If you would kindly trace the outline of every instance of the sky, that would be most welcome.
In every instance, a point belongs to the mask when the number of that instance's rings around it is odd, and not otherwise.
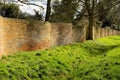
[[[30,3],[39,4],[37,5],[43,6],[44,10],[43,10],[39,7],[32,5],[28,5],[18,2],[15,3],[18,4],[20,8],[20,10],[24,13],[28,13],[32,15],[34,15],[35,14],[34,9],[38,11],[43,14],[45,14],[46,8],[47,0],[32,0],[34,1],[30,1]]]
[[[44,10],[43,11],[40,7],[32,5],[27,5],[20,2],[17,1],[19,0],[0,0],[4,2],[5,1],[12,2],[12,1],[19,5],[20,10],[24,13],[27,13],[33,15],[35,14],[34,9],[37,11],[40,11],[38,12],[43,14],[43,17],[46,13],[45,14],[47,5],[47,0],[27,0],[30,2],[28,3],[33,3],[38,5],[43,6]],[[22,1],[24,0],[20,0]],[[53,1],[55,0],[51,0]],[[62,0],[58,0],[60,1]]]

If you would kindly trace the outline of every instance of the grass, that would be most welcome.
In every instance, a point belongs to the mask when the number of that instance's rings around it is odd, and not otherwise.
[[[74,43],[70,45],[56,47],[42,51],[20,52],[15,54],[8,57],[2,57],[4,58],[0,60],[0,80],[119,80],[120,78],[120,36],[113,36],[111,37],[102,38],[92,41],[87,41],[83,43]]]

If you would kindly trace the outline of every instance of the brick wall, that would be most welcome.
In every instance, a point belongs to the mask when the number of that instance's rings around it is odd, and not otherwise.
[[[73,24],[65,23],[53,23],[38,21],[32,21],[17,19],[6,18],[0,17],[0,55],[7,55],[20,51],[27,51],[43,49],[49,48],[54,46],[63,45],[69,44],[75,42],[81,42],[85,41],[86,31],[86,27],[80,26],[82,27],[78,27],[71,25]],[[118,31],[113,30],[109,29],[96,28],[94,27],[93,29],[94,39],[107,36],[114,35],[118,34]]]
[[[101,38],[104,37],[116,35],[120,35],[120,31],[109,29],[111,28],[103,28],[97,27],[93,27],[93,39]]]

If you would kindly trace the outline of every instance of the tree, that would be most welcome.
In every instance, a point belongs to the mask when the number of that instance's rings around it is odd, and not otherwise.
[[[87,39],[92,39],[92,29],[94,21],[94,16],[96,11],[97,1],[99,0],[62,0],[60,4],[59,2],[56,7],[56,5],[54,6],[53,7],[54,11],[52,19],[54,20],[52,21],[63,22],[78,22],[84,17],[82,16],[87,16],[89,23],[87,33],[88,34],[90,35],[87,35]]]
[[[116,14],[116,9],[118,9],[118,5],[120,5],[120,1],[118,0],[103,0],[99,2],[98,9],[98,19],[99,21],[103,21],[110,20],[112,16],[114,13],[115,12]],[[118,12],[118,11],[117,10],[117,12]]]
[[[97,4],[97,0],[85,0],[84,4],[85,4],[88,16],[89,26],[88,24],[87,33],[86,39],[89,39],[87,40],[92,39],[93,39],[93,31],[92,30],[94,29],[92,29],[94,22],[94,17],[95,11]]]
[[[49,21],[51,12],[51,0],[47,0],[47,5],[46,14],[45,21]]]
[[[1,7],[0,12],[2,13],[0,13],[3,17],[16,18],[19,16],[20,12],[19,7],[17,5],[13,4],[2,4],[1,2]]]
[[[34,9],[35,15],[31,15],[26,13],[22,13],[20,10],[18,5],[11,3],[0,3],[1,4],[0,7],[0,15],[4,17],[12,18],[25,19],[31,19],[38,20],[42,20],[42,14],[38,13],[40,12],[35,10]]]
[[[87,31],[87,34],[90,34],[88,35],[87,36],[87,39],[92,39],[92,34],[93,36],[92,31],[92,29],[94,21],[94,16],[96,11],[97,1],[99,0],[68,0],[70,1],[66,0],[62,0],[60,4],[57,5],[59,6],[55,6],[54,9],[55,10],[54,15],[56,17],[52,17],[57,19],[55,19],[56,22],[56,20],[65,22],[69,21],[67,22],[72,22],[73,20],[78,21],[82,19],[82,17],[86,15],[88,19],[89,23]],[[76,18],[74,20],[74,18],[76,14]],[[79,9],[80,8],[82,9]]]
[[[94,20],[96,17],[97,16],[99,15],[97,14],[101,14],[101,15],[102,16],[98,16],[101,17],[105,15],[106,17],[108,13],[106,12],[111,9],[115,6],[117,6],[120,2],[119,0],[78,0],[78,3],[83,5],[80,7],[82,7],[80,11],[79,12],[76,8],[76,10],[78,14],[79,15],[81,16],[76,18],[78,21],[81,20],[81,17],[85,16],[88,20],[87,34],[86,37],[88,39],[93,39],[93,30],[92,32],[93,29],[92,28],[94,24]],[[102,6],[99,5],[105,5],[103,4],[104,2],[106,6],[105,7],[105,9],[101,9]],[[99,9],[102,10],[102,11],[97,10]],[[101,13],[99,12],[102,12],[102,14]],[[104,16],[103,18],[105,18]]]
[[[62,0],[61,2],[59,1],[54,1],[54,4],[52,5],[53,9],[53,12],[51,17],[51,21],[54,22],[73,22],[74,21],[74,17],[76,13],[76,12],[75,8],[76,10],[78,6],[78,4],[76,4],[76,1],[78,0]],[[75,9],[72,9],[72,5],[74,5]]]

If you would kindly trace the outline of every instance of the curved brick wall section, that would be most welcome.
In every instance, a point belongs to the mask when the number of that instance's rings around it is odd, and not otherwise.
[[[47,26],[47,23],[35,21],[30,21],[20,20],[12,19],[4,18],[3,21],[4,22],[3,25],[4,25],[3,28],[2,33],[3,31],[3,35],[2,40],[3,40],[2,44],[3,42],[2,46],[4,46],[3,51],[4,51],[3,54],[9,54],[19,51],[28,51],[33,50],[42,49],[50,47],[50,30],[49,28],[51,27]]]
[[[49,47],[55,46],[69,44],[73,42],[75,42],[82,41],[80,36],[85,34],[85,32],[84,29],[80,31],[77,28],[75,31],[75,29],[71,24],[63,23],[53,23],[38,21],[30,21],[22,20],[7,18],[0,17],[0,32],[1,30],[0,37],[0,52],[1,56],[2,54],[6,55],[14,53],[20,51],[28,51],[42,49],[51,48]],[[77,29],[79,31],[76,33]],[[81,31],[84,31],[84,32],[81,33]],[[80,35],[78,35],[79,33]],[[76,36],[78,37],[75,37]]]
[[[86,32],[86,28],[84,27],[76,27],[71,24],[65,23],[53,23],[38,21],[32,21],[22,20],[7,18],[0,17],[0,56],[2,55],[6,55],[14,53],[20,51],[27,51],[43,49],[49,48],[53,46],[63,45],[68,44],[75,42],[81,42],[85,41]],[[97,28],[94,27],[93,30],[93,37],[94,39],[107,36],[119,34],[119,32],[114,30],[109,29],[105,29]]]
[[[104,37],[116,35],[120,35],[120,31],[109,29],[111,28],[103,28],[97,27],[93,27],[93,39],[101,38]]]
[[[68,44],[73,42],[72,35],[73,31],[72,26],[71,24],[67,24],[57,23],[59,24],[55,23],[51,23],[51,30],[50,34],[51,36],[50,37],[51,41],[50,45],[52,46],[63,45]]]

